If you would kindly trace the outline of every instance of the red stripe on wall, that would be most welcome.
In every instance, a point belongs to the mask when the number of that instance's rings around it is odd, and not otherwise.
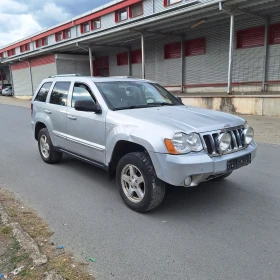
[[[31,67],[35,67],[44,65],[54,63],[55,61],[55,55],[48,55],[46,56],[41,57],[34,59],[30,60],[30,63]]]
[[[18,70],[25,69],[29,67],[29,65],[27,61],[22,61],[24,62],[19,62],[12,65],[11,66],[12,71]]]

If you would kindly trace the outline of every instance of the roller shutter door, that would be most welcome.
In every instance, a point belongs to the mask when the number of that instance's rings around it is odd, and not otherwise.
[[[21,62],[14,64],[11,66],[13,78],[14,91],[14,95],[17,96],[31,96],[32,94],[32,89],[30,73],[29,66],[28,62]]]
[[[38,57],[40,58],[32,59],[30,62],[32,75],[33,85],[34,90],[35,92],[43,79],[47,78],[52,75],[56,75],[57,73],[55,60],[55,56],[53,55],[47,55],[49,56]]]

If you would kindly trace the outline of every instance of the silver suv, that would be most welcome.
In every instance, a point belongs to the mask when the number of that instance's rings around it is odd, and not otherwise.
[[[183,105],[181,101],[155,82],[135,79],[128,77],[112,77],[108,78],[84,77],[77,75],[61,75],[44,79],[32,100],[32,125],[41,157],[45,162],[50,164],[60,162],[63,152],[107,170],[110,179],[116,178],[121,197],[130,208],[139,212],[146,212],[158,206],[163,200],[167,184],[186,187],[196,186],[200,183],[209,180],[226,178],[234,170],[250,164],[256,154],[256,144],[253,139],[254,135],[253,129],[248,126],[244,119],[225,113],[187,106]]]

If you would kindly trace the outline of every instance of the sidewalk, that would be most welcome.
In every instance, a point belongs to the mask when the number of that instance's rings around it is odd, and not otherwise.
[[[247,120],[249,124],[249,125],[253,127],[255,131],[255,138],[257,142],[261,142],[265,143],[274,144],[280,145],[280,118],[276,117],[259,116],[245,115],[241,115],[241,117]],[[30,101],[17,99],[12,97],[8,97],[0,96],[0,104],[5,104],[30,108]]]
[[[30,108],[30,100],[24,100],[12,97],[5,96],[1,96],[0,94],[0,104],[4,104],[18,106],[29,108]]]

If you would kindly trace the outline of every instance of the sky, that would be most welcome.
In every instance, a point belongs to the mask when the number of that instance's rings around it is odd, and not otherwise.
[[[0,0],[0,47],[4,46],[41,30],[70,19],[104,4],[110,2],[110,0]]]

